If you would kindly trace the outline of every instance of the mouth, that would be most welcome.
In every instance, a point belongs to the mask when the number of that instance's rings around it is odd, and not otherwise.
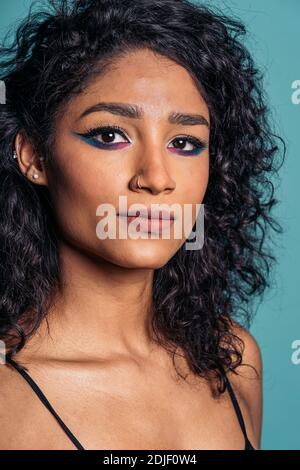
[[[140,218],[145,219],[150,221],[153,220],[165,220],[172,221],[175,219],[174,215],[170,212],[163,210],[152,209],[152,211],[149,207],[148,209],[138,210],[134,216],[130,212],[126,213],[118,212],[117,215],[121,217],[126,217],[133,220],[139,217]]]
[[[173,214],[165,210],[161,210],[153,209],[152,210],[148,209],[139,210],[135,211],[137,215],[133,215],[128,212],[118,212],[117,216],[122,218],[126,220],[126,223],[130,226],[131,222],[138,218],[138,224],[142,232],[154,233],[159,234],[170,228],[174,223],[175,218]]]

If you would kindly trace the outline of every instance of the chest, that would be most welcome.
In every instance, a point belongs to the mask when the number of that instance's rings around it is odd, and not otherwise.
[[[150,377],[145,380],[122,377],[121,373],[103,380],[88,379],[80,383],[69,381],[64,384],[49,380],[42,389],[47,388],[47,397],[58,414],[85,449],[240,449],[244,448],[244,439],[231,403],[227,395],[217,399],[212,397],[209,387],[202,382],[173,382],[164,377],[154,380]],[[74,445],[51,414],[32,391],[28,387],[24,392],[30,405],[12,436],[15,448],[50,449],[75,449]]]

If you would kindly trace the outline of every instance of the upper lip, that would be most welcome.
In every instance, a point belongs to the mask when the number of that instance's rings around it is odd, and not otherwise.
[[[148,207],[146,208],[141,208],[141,210],[138,209],[133,211],[132,210],[133,214],[131,214],[124,212],[118,212],[117,215],[129,217],[138,216],[142,217],[146,217],[149,219],[162,219],[171,220],[175,219],[174,215],[171,212],[164,209],[154,208]]]

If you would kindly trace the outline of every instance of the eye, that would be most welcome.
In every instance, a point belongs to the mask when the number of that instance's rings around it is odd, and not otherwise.
[[[106,149],[113,148],[113,149],[125,147],[123,146],[130,142],[129,141],[126,136],[124,130],[118,126],[105,126],[89,129],[84,133],[77,134],[84,140],[93,145],[99,148]]]
[[[179,153],[189,155],[195,155],[200,154],[206,147],[207,149],[207,143],[196,138],[192,136],[180,136],[173,140],[175,143],[174,147],[171,147],[171,150],[176,152],[177,154],[179,150]]]

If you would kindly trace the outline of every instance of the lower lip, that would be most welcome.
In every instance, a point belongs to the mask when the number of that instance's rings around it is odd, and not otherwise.
[[[160,233],[167,228],[172,226],[174,223],[174,219],[170,218],[170,221],[169,219],[147,218],[136,216],[118,216],[124,219],[127,219],[127,223],[128,225],[133,221],[138,218],[139,219],[137,224],[135,224],[135,227],[137,227],[137,231],[141,231],[151,233]]]

